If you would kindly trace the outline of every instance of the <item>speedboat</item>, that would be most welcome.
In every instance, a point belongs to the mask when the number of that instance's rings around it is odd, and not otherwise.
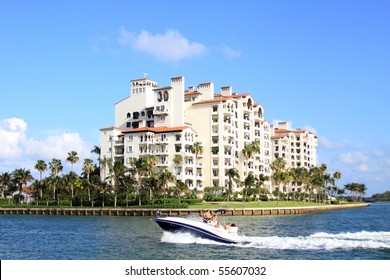
[[[238,227],[233,224],[232,225],[228,224],[224,226],[220,225],[220,223],[216,224],[213,223],[212,219],[206,219],[199,215],[195,214],[191,214],[184,217],[157,217],[155,220],[160,227],[165,231],[174,232],[172,233],[183,232],[187,232],[197,237],[210,239],[219,242],[231,244],[235,244],[240,242],[240,238],[237,233],[238,233]]]

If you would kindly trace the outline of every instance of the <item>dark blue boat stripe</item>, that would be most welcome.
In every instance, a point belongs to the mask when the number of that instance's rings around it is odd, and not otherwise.
[[[159,219],[157,217],[156,222],[158,223],[160,222],[165,224],[167,223],[172,224],[176,226],[180,226],[185,228],[189,228],[189,229],[202,234],[205,236],[209,236],[210,238],[214,240],[227,242],[230,243],[238,243],[237,241],[225,238],[203,229],[198,227],[182,223],[174,221],[171,221]]]

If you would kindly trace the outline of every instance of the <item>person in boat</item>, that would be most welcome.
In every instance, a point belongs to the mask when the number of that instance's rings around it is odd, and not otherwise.
[[[221,221],[217,221],[215,226],[216,228],[220,228],[224,229],[224,226],[219,222]]]
[[[212,215],[209,209],[207,209],[203,216],[206,221],[210,220],[212,217]]]
[[[217,226],[218,221],[217,221],[215,216],[211,217],[210,220],[209,218],[207,222],[211,225],[215,227]]]
[[[225,226],[225,230],[229,231],[231,228],[231,226],[228,222]]]

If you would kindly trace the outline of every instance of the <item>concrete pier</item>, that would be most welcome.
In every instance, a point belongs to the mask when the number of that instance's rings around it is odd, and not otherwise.
[[[202,214],[206,209],[146,209],[112,208],[0,208],[0,215],[48,215],[91,216],[157,216],[157,212],[160,211],[161,215],[176,216],[184,216],[190,214]],[[369,202],[359,204],[334,205],[322,206],[310,206],[270,208],[227,208],[225,215],[228,216],[251,216],[274,215],[288,215],[305,214],[326,211],[347,209],[365,207],[370,206]]]

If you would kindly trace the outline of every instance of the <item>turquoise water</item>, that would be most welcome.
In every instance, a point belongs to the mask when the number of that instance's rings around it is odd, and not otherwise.
[[[390,203],[376,203],[369,207],[302,215],[280,216],[226,217],[226,221],[238,223],[240,232],[246,242],[242,245],[226,245],[203,239],[195,238],[188,234],[163,233],[151,217],[40,216],[0,215],[0,259],[24,260],[31,259],[57,260],[76,259],[108,260],[143,259],[262,259],[303,260],[307,259],[336,260],[363,259],[390,260]]]

